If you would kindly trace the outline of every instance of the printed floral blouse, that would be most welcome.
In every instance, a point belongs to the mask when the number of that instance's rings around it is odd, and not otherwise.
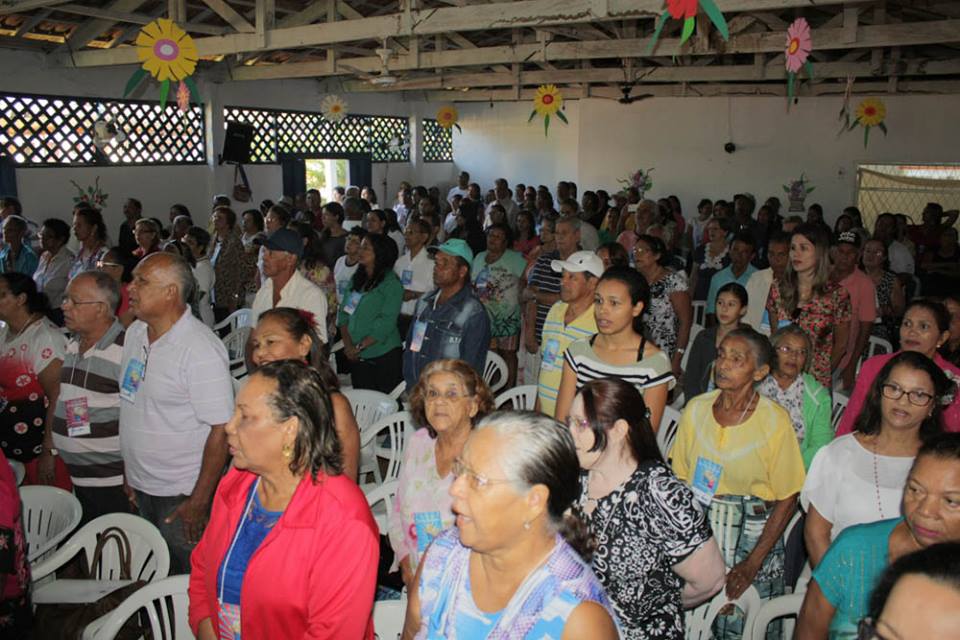
[[[797,324],[810,338],[813,348],[811,367],[810,372],[821,385],[828,390],[832,388],[832,379],[831,360],[835,327],[850,322],[852,311],[849,295],[844,287],[837,283],[829,283],[824,294],[816,297],[800,307],[791,315],[781,304],[778,282],[774,281],[771,286],[766,307],[773,326],[779,327],[791,323]]]

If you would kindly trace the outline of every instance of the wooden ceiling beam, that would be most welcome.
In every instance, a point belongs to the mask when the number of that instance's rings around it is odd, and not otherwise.
[[[144,13],[129,12],[100,8],[94,8],[76,4],[64,4],[55,10],[73,14],[102,19],[109,23],[127,23],[139,25],[145,25],[155,20],[156,16]],[[186,32],[199,33],[210,35],[221,35],[226,32],[226,28],[202,24],[185,22],[178,22]]]
[[[17,0],[3,0],[0,4],[0,15],[4,15],[28,11],[39,8],[46,8],[53,7],[70,2],[72,0],[22,0],[18,2]]]
[[[89,20],[72,32],[64,44],[57,51],[70,50],[77,51],[112,28],[121,20],[107,17]],[[126,13],[135,12],[146,0],[115,0],[106,7],[109,12]],[[137,51],[133,50],[135,60]]]

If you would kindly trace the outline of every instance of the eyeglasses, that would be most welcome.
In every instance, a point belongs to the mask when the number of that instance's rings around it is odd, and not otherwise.
[[[572,415],[568,415],[565,422],[567,427],[572,430],[575,429],[580,432],[582,432],[590,428],[590,421]]]
[[[425,396],[427,401],[436,401],[442,398],[447,400],[449,402],[456,402],[471,396],[468,394],[463,394],[455,390],[448,390],[444,392],[438,391],[434,389],[431,389],[426,392]]]
[[[107,304],[102,301],[81,301],[75,300],[69,297],[64,297],[62,304],[66,305],[68,303],[72,306],[77,306],[93,304]]]
[[[101,261],[97,261],[96,266],[97,269],[102,269],[105,267],[122,267],[123,265],[113,262]]]
[[[452,468],[452,472],[455,479],[465,476],[471,489],[475,490],[479,490],[489,485],[507,483],[511,481],[504,479],[492,479],[477,473],[464,464],[459,457],[454,460]]]
[[[895,640],[901,637],[890,629],[892,634],[882,633],[878,630],[881,624],[889,629],[889,625],[878,620],[874,620],[869,617],[861,619],[858,624],[856,640]]]
[[[789,355],[793,355],[801,357],[805,357],[809,354],[805,348],[795,349],[789,347],[785,345],[782,345],[777,348],[778,353],[786,356]]]
[[[929,405],[935,396],[920,390],[907,391],[895,383],[885,383],[881,385],[881,391],[884,397],[894,400],[898,400],[906,393],[910,404],[921,407]]]

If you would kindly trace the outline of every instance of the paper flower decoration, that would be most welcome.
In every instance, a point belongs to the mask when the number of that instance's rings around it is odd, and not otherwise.
[[[645,192],[653,187],[653,182],[651,176],[653,168],[645,170],[639,169],[635,172],[626,178],[617,180],[624,185],[624,191],[632,187],[637,188],[642,197]]]
[[[547,136],[551,117],[555,115],[567,125],[568,121],[562,111],[563,99],[559,89],[554,85],[542,85],[538,88],[533,100],[533,110],[528,119],[528,124],[535,116],[540,115],[544,117],[544,124],[545,136]]]
[[[161,107],[165,107],[172,81],[181,83],[177,91],[177,102],[183,112],[188,108],[190,95],[199,103],[199,94],[191,76],[195,71],[198,59],[197,48],[192,38],[178,26],[168,19],[160,18],[146,25],[137,36],[136,43],[138,59],[142,62],[141,68],[137,69],[128,81],[124,93],[124,97],[130,94],[148,74],[160,82],[160,99]]]
[[[796,78],[801,68],[805,69],[809,78],[813,78],[813,66],[808,57],[812,50],[812,40],[810,26],[804,18],[798,18],[788,27],[785,54],[785,62],[788,84],[788,108],[794,97],[794,91]]]
[[[337,95],[327,95],[321,103],[321,111],[324,118],[333,123],[338,123],[344,119],[347,115],[348,110],[348,106],[347,102]]]
[[[801,174],[800,178],[792,181],[788,184],[783,185],[783,190],[788,196],[790,202],[789,211],[800,212],[806,211],[804,204],[807,195],[813,191],[815,187],[810,185],[806,180],[804,174]]]
[[[99,177],[97,175],[94,186],[89,186],[85,189],[73,180],[69,181],[77,189],[78,195],[73,198],[74,204],[89,204],[98,210],[102,209],[105,205],[109,195],[103,192],[99,184]]]
[[[872,127],[878,127],[886,135],[888,131],[884,122],[886,114],[885,104],[879,98],[866,98],[860,102],[856,110],[856,118],[854,126],[858,124],[864,128],[864,147],[868,145],[869,132]]]
[[[455,126],[458,131],[463,131],[458,123],[458,112],[454,106],[447,105],[440,108],[437,112],[436,119],[441,127],[448,130]]]
[[[702,8],[725,41],[729,39],[729,29],[724,16],[713,0],[666,0],[666,9],[657,22],[656,28],[647,51],[648,56],[653,50],[659,38],[661,32],[668,18],[683,20],[683,26],[680,41],[681,46],[689,39],[695,28],[695,19],[699,6]]]

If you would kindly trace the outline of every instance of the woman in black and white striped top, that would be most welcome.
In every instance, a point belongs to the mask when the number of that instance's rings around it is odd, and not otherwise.
[[[664,352],[644,337],[642,316],[649,302],[649,288],[643,277],[635,270],[625,267],[612,267],[605,272],[596,288],[594,310],[599,333],[591,338],[574,342],[566,349],[564,368],[558,395],[555,418],[561,422],[565,420],[577,391],[588,381],[605,378],[619,378],[632,384],[640,391],[649,410],[651,425],[658,425],[666,404],[668,391],[675,383],[670,361]]]

